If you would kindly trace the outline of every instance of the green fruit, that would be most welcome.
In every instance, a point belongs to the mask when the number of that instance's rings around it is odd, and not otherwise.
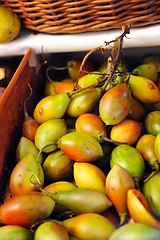
[[[38,161],[41,165],[43,161],[43,157],[41,153],[39,153],[39,151],[36,147],[34,143],[28,139],[24,137],[21,137],[21,138],[18,144],[16,151],[16,158],[17,162],[18,162],[25,157],[30,154],[37,160],[38,160]]]
[[[153,111],[149,113],[146,117],[144,123],[146,129],[148,133],[153,135],[156,136],[159,132],[160,134],[160,111]]]
[[[0,6],[0,43],[6,43],[12,41],[19,33],[21,28],[21,24],[19,19],[17,15],[14,13],[8,8],[4,6]]]
[[[110,200],[108,198],[105,193],[102,192],[95,189],[87,188],[82,188],[78,187],[80,188],[75,188],[69,191],[61,191],[57,193],[56,201],[57,203],[66,207],[77,213],[91,213],[89,212],[97,213],[101,213],[108,209],[112,204]]]
[[[71,99],[68,95],[67,93],[59,93],[61,94],[51,95],[47,96],[40,100],[37,104],[34,110],[34,119],[40,124],[44,122],[49,120],[54,119],[62,118],[65,113],[67,109]]]
[[[120,227],[115,231],[113,233],[109,239],[110,240],[146,240],[156,240],[160,239],[160,230],[149,226],[144,224],[138,223],[130,223],[123,225]]]
[[[0,240],[12,240],[10,239],[15,240],[34,240],[34,233],[31,231],[23,227],[14,225],[8,225],[0,227]]]
[[[32,155],[27,155],[27,156],[22,159],[22,160],[18,162],[12,171],[11,176],[10,174],[9,186],[11,194],[14,195],[25,193],[32,191],[38,191],[37,184],[43,188],[44,182],[44,175],[43,170],[41,166]]]
[[[103,76],[102,76],[100,72],[94,72],[87,74],[83,76],[80,78],[79,77],[78,84],[81,88],[85,88],[90,86],[93,85],[97,85],[100,81]]]
[[[89,89],[83,90],[83,91],[78,93],[73,96],[72,95],[71,101],[68,107],[67,111],[67,115],[70,117],[75,117],[75,118],[85,113],[91,112],[95,108],[99,101],[102,95],[102,89],[100,88],[96,88],[94,89]]]
[[[35,144],[38,149],[43,151],[44,152],[51,152],[57,149],[57,144],[50,146],[47,147],[45,146],[56,141],[61,137],[67,133],[67,127],[65,122],[64,119],[51,119],[41,124],[38,128],[35,135]]]
[[[156,56],[150,56],[144,59],[144,61],[145,64],[151,64],[155,65],[155,66],[158,72],[159,70],[160,72],[160,57]]]
[[[159,192],[160,186],[160,172],[158,172],[155,174],[144,183],[143,188],[143,193],[145,196],[148,202],[152,212],[155,216],[160,217],[160,206],[159,202],[160,196],[160,190]]]
[[[115,147],[111,154],[110,160],[110,164],[111,168],[116,164],[118,164],[129,172],[129,173],[133,178],[137,178],[140,180],[143,176],[145,171],[145,167],[144,160],[142,156],[138,151],[137,149],[129,145],[122,144],[116,147]]]
[[[35,232],[35,235],[34,240],[66,240],[70,240],[69,235],[67,231],[63,225],[55,221],[47,221],[39,225]]]
[[[152,64],[144,64],[137,66],[133,71],[134,74],[139,74],[137,75],[142,76],[150,79],[154,82],[156,82],[158,78],[158,73],[156,67]]]
[[[74,161],[72,160],[64,154],[61,150],[58,150],[48,155],[43,164],[43,168],[45,175],[49,180],[53,182],[56,181],[62,180],[66,180],[72,177],[73,167],[73,165]]]

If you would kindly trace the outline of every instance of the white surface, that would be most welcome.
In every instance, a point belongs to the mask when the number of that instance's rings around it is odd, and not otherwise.
[[[36,34],[31,31],[27,30],[22,30],[16,39],[11,42],[4,44],[0,44],[0,57],[19,55],[24,55],[28,48],[32,48],[37,54],[42,52],[42,45],[44,53],[70,52],[88,51],[96,47],[105,45],[105,41],[110,41],[121,34],[123,30],[119,29],[120,30],[111,30],[99,32],[95,32],[75,34],[60,34],[54,35],[39,33]],[[152,26],[141,27],[137,28],[132,28],[128,37],[124,39],[124,43],[123,47],[126,48],[143,47],[160,46],[160,24],[156,24]]]

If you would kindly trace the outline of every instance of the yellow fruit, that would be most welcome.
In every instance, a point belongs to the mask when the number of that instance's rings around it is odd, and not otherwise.
[[[21,24],[19,19],[17,15],[14,13],[8,8],[4,6],[0,6],[0,43],[6,43],[12,41],[19,33],[21,28]]]

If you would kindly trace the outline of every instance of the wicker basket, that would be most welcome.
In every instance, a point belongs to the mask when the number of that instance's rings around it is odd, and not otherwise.
[[[6,0],[2,1],[5,5],[11,8],[14,12],[18,14],[24,24],[26,28],[41,32],[53,34],[60,33],[76,33],[94,31],[101,31],[111,29],[120,28],[126,23],[130,21],[132,23],[132,27],[147,26],[145,25],[155,24],[160,22],[160,0],[55,0],[57,1],[49,0],[27,0],[29,1],[21,0]]]

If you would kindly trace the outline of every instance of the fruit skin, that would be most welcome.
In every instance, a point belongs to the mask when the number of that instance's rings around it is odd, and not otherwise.
[[[156,68],[154,64],[142,64],[138,66],[133,70],[134,75],[135,74],[139,74],[137,75],[142,76],[150,79],[154,82],[156,82],[158,78],[158,73]]]
[[[155,172],[159,170],[158,156],[156,156],[155,147],[156,144],[155,143],[156,137],[154,135],[148,134],[143,134],[139,139],[136,145],[136,149],[140,152],[143,158],[148,164],[152,169],[153,170],[155,170]],[[158,145],[159,147],[159,144]]]
[[[39,225],[35,232],[35,235],[34,240],[66,240],[70,240],[69,235],[67,231],[63,225],[57,222],[51,221],[47,221]]]
[[[67,133],[67,128],[66,123],[64,119],[51,119],[41,124],[37,130],[35,136],[35,144],[37,148],[38,149],[43,151],[41,152],[48,152],[48,153],[53,151],[57,149],[57,144],[48,147],[44,147],[47,145],[56,141],[61,137]]]
[[[126,142],[132,145],[137,141],[141,134],[142,126],[139,122],[132,119],[124,119],[124,120],[117,124],[112,127],[110,134],[110,138],[115,141],[120,142]]]
[[[21,194],[33,191],[38,191],[36,184],[37,182],[43,189],[44,181],[44,174],[43,170],[41,166],[32,155],[27,155],[27,156],[22,159],[22,160],[18,162],[12,171],[11,176],[10,174],[9,186],[12,196],[19,194]]]
[[[121,144],[115,148],[114,149],[111,154],[110,160],[110,164],[111,168],[116,164],[118,164],[127,170],[133,178],[136,178],[140,180],[143,176],[145,171],[145,167],[144,160],[142,156],[138,151],[137,149],[131,146],[125,144]]]
[[[63,222],[68,232],[73,236],[81,240],[106,240],[112,235],[116,228],[115,227],[107,218],[99,214],[93,213],[87,213],[85,214],[81,214],[77,216],[64,220]]]
[[[46,179],[53,182],[55,181],[64,180],[70,179],[72,177],[73,167],[74,162],[64,154],[61,150],[58,150],[48,155],[45,160],[43,164],[43,168]]]
[[[125,119],[128,114],[131,107],[132,99],[131,93],[129,87],[125,84],[120,84],[108,90],[102,97],[100,101],[99,108],[99,113],[101,118],[104,122],[105,124],[110,125],[114,125],[120,122]]]
[[[108,209],[111,205],[112,207],[112,203],[108,198],[105,193],[102,192],[94,189],[88,188],[84,188],[78,187],[73,189],[72,189],[69,191],[60,191],[57,193],[56,200],[57,203],[66,207],[77,213],[87,213],[91,212],[96,213],[101,213]]]
[[[160,186],[160,172],[158,172],[155,174],[144,183],[143,186],[142,191],[148,202],[152,212],[155,216],[160,217],[160,206],[159,202],[160,196],[160,190],[159,192]]]
[[[106,178],[106,191],[107,195],[115,207],[120,217],[121,223],[124,221],[128,212],[127,205],[127,193],[129,189],[131,189],[135,188],[135,185],[133,180],[129,173],[122,167],[118,164],[115,164],[111,169],[108,174]]]
[[[75,184],[79,187],[86,187],[95,189],[104,192],[102,193],[106,193],[105,188],[105,182],[106,176],[102,170],[98,167],[90,163],[76,162],[75,162],[73,166],[73,172]]]
[[[66,111],[67,116],[76,118],[85,113],[87,113],[93,111],[97,105],[103,93],[102,88],[94,88],[83,90],[82,92],[76,93],[76,94],[72,96],[71,101],[67,109],[67,113]]]
[[[144,240],[158,240],[160,235],[160,231],[157,229],[146,225],[141,223],[130,223],[123,225],[115,231],[112,235],[109,240]]]
[[[144,103],[152,103],[160,101],[160,92],[156,84],[151,80],[147,78],[140,76],[138,76],[130,75],[129,80],[129,85],[132,93],[135,98]],[[143,88],[143,92],[142,90]]]
[[[107,130],[106,126],[99,116],[95,115],[97,114],[90,113],[86,113],[81,115],[76,119],[75,125],[76,131],[81,132],[87,133],[91,135],[97,139],[99,141],[100,141],[102,137],[103,140],[103,137],[107,135]]]
[[[71,99],[70,98],[67,94],[68,93],[59,93],[61,94],[51,95],[47,96],[41,99],[37,104],[34,110],[33,116],[34,114],[34,119],[40,124],[41,124],[46,121],[53,119],[55,119],[62,118],[66,111]]]
[[[149,134],[151,134],[155,136],[159,133],[160,133],[160,111],[152,111],[150,112],[149,112],[144,121],[144,123],[146,130]]]
[[[0,6],[0,43],[6,43],[11,41],[16,38],[20,31],[21,27],[21,23],[17,15],[14,13],[8,8],[4,6]]]
[[[62,136],[58,144],[60,149],[71,159],[75,161],[82,162],[91,162],[95,161],[104,155],[103,154],[102,148],[99,142],[93,137],[88,134],[79,132],[71,132]]]
[[[40,164],[42,164],[43,160],[43,158],[42,154],[39,154],[39,150],[38,150],[33,142],[25,137],[22,136],[20,140],[16,149],[16,161],[18,162],[25,157],[30,154],[37,159]]]
[[[31,192],[23,195],[19,195],[12,197],[8,200],[3,203],[0,207],[0,215],[1,223],[5,224],[6,225],[16,225],[21,226],[28,227],[34,224],[39,221],[44,220],[51,214],[54,208],[55,204],[55,202],[48,196],[40,192]]]
[[[58,181],[54,182],[48,185],[44,188],[44,190],[50,193],[54,194],[60,191],[68,191],[73,189],[76,188],[76,185],[70,182],[66,181]],[[55,203],[54,212],[64,212],[68,210],[68,208],[64,206],[59,204],[57,202]]]
[[[1,226],[0,229],[0,240],[12,240],[10,239],[15,240],[34,240],[34,233],[31,231],[23,227],[14,225],[8,225],[4,226]]]
[[[137,189],[129,189],[127,193],[127,204],[129,212],[130,215],[132,219],[136,222],[143,223],[153,227],[159,228],[160,230],[160,222],[155,219],[152,214],[148,203],[144,195]]]

